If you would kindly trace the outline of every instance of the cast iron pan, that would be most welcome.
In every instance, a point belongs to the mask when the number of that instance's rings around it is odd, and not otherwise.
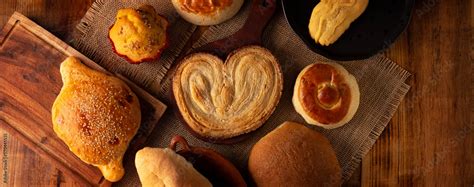
[[[293,30],[311,50],[330,59],[337,60],[355,60],[366,59],[389,47],[393,42],[406,28],[410,20],[414,3],[414,0],[370,0],[366,9],[362,15],[356,19],[338,40],[334,43],[328,46],[317,45],[311,37],[308,30],[308,25],[313,8],[321,1],[317,0],[282,0],[282,4],[287,21]]]
[[[276,0],[252,0],[251,10],[249,11],[249,15],[242,28],[230,36],[204,45],[189,53],[204,52],[215,55],[224,60],[225,60],[229,53],[239,48],[250,45],[261,45],[261,37],[264,29],[275,12],[277,5]],[[219,139],[203,137],[193,131],[188,125],[178,110],[176,110],[176,114],[183,123],[188,131],[196,137],[207,142],[221,144],[233,144],[248,138],[254,131],[234,137],[226,139]],[[174,106],[178,108],[173,94]]]

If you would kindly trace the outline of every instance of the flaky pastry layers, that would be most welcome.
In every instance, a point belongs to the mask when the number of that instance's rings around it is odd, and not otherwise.
[[[54,131],[60,139],[64,141],[71,151],[83,161],[99,168],[106,179],[113,182],[120,180],[124,174],[124,169],[122,165],[122,158],[131,140],[136,133],[140,125],[141,115],[139,102],[137,97],[127,85],[121,80],[116,77],[100,72],[91,69],[82,64],[79,60],[73,57],[69,57],[60,65],[60,71],[62,78],[63,86],[52,107],[52,119]]]
[[[325,46],[329,45],[333,43],[349,28],[350,24],[362,14],[365,10],[368,4],[368,0],[321,0],[313,9],[309,24],[309,31],[311,36],[315,41],[315,42]]]
[[[307,123],[323,127],[329,129],[340,127],[350,121],[358,109],[360,96],[359,88],[356,79],[343,67],[336,63],[325,62],[323,63],[316,63],[309,65],[302,70],[298,76],[295,85],[292,101],[296,111],[304,118]]]
[[[278,103],[282,92],[283,82],[281,70],[276,58],[272,55],[270,51],[258,46],[247,46],[234,51],[227,58],[224,65],[221,59],[213,55],[205,53],[195,53],[185,58],[178,67],[173,78],[173,92],[177,105],[182,116],[189,127],[197,134],[201,137],[208,139],[225,139],[234,137],[257,129],[266,121],[274,110]]]

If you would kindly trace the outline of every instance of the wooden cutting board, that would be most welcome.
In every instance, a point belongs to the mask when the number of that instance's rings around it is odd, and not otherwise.
[[[83,162],[71,152],[67,147],[55,134],[52,128],[50,109],[62,86],[61,77],[59,71],[60,63],[69,56],[74,56],[80,59],[85,64],[94,69],[101,71],[106,71],[88,58],[19,13],[15,12],[0,33],[0,127],[8,132],[45,159],[50,161],[59,169],[72,177],[79,182],[96,186],[110,185],[110,182],[106,181],[98,169]],[[132,141],[126,154],[124,162],[133,162],[135,152],[141,148],[166,109],[165,105],[142,89],[122,76],[116,75],[126,81],[140,99],[142,115],[142,124],[136,136]]]

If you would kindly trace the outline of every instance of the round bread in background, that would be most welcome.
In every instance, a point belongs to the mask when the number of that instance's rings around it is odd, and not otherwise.
[[[301,71],[296,80],[292,101],[296,111],[304,118],[307,123],[329,129],[337,128],[345,124],[351,120],[355,114],[359,106],[360,94],[357,81],[354,76],[349,73],[344,67],[336,63],[325,62],[323,63],[318,63],[310,64]]]
[[[172,0],[172,4],[173,4],[177,12],[187,21],[196,25],[214,25],[219,24],[233,17],[239,10],[243,4],[244,0],[220,0],[216,1],[212,0]]]
[[[335,153],[329,141],[323,135],[300,124],[292,122],[285,122],[258,141],[253,147],[250,153],[248,164],[249,173],[257,186],[296,186],[300,187],[307,186],[341,186],[341,170]]]

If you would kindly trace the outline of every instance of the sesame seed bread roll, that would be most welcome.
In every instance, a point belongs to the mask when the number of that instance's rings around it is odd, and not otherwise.
[[[125,172],[122,163],[123,156],[131,140],[135,135],[140,125],[141,117],[140,107],[138,99],[129,87],[120,79],[111,75],[96,71],[89,68],[84,65],[77,59],[73,57],[69,57],[60,65],[60,71],[62,78],[63,86],[52,107],[52,120],[54,131],[61,140],[65,142],[69,149],[83,161],[99,168],[107,181],[115,182],[121,179]]]

